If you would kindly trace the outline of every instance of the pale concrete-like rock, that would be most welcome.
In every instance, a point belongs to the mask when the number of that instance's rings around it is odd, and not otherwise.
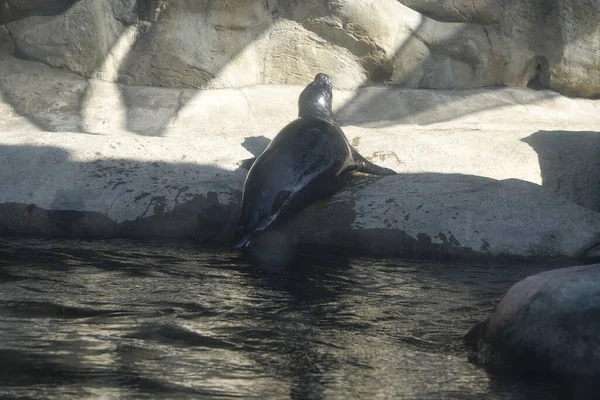
[[[261,37],[272,23],[271,14],[264,1],[247,0],[234,2],[216,1],[199,1],[192,4],[182,0],[171,0],[165,4],[164,10],[160,11],[151,27],[133,46],[122,68],[123,81],[130,84],[205,88],[239,87],[259,83],[264,54],[253,43]]]
[[[600,123],[599,101],[566,98],[551,92],[516,89],[433,91],[378,87],[334,92],[335,112],[353,146],[371,161],[399,172],[395,178],[357,180],[332,199],[309,208],[295,222],[290,221],[284,233],[300,245],[345,246],[354,242],[357,250],[369,254],[564,256],[596,255],[597,214],[560,198],[569,199],[597,211],[599,189],[584,182],[600,176],[597,161],[598,133],[593,131]],[[4,162],[0,175],[1,230],[5,234],[38,234],[56,236],[146,236],[195,237],[202,242],[231,240],[245,172],[237,168],[236,162],[260,154],[277,132],[297,115],[297,100],[303,86],[268,86],[210,91],[133,86],[91,80],[37,63],[0,55],[0,153]]]
[[[263,42],[259,45],[264,49],[265,59],[264,79],[265,83],[301,84],[307,81],[307,77],[313,77],[320,71],[330,71],[330,75],[339,87],[355,87],[357,83],[367,80],[367,74],[362,65],[359,58],[346,48],[331,43],[323,39],[316,33],[308,30],[297,22],[289,21],[282,21],[275,24],[267,42]]]
[[[245,156],[243,148],[236,141],[215,137],[202,140],[124,137],[118,139],[108,136],[62,133],[38,135],[21,132],[16,134],[3,133],[0,148],[1,158],[12,167],[2,169],[0,179],[9,191],[4,191],[1,201],[0,232],[4,234],[38,234],[50,236],[151,237],[194,237],[201,241],[209,241],[223,230],[239,197],[245,171],[235,171],[235,161]]]
[[[550,87],[569,95],[588,96],[600,96],[600,23],[600,3],[595,0],[586,0],[573,2],[566,0],[562,0],[560,10],[561,35],[564,47],[561,55],[555,59],[548,57],[550,63]]]
[[[471,330],[466,339],[477,349],[479,361],[492,365],[586,375],[600,375],[600,264],[594,264],[553,270],[529,277],[512,286],[497,306],[491,317]]]
[[[497,61],[499,52],[492,45],[489,32],[483,27],[476,24],[454,23],[443,23],[422,16],[419,24],[411,28],[411,35],[404,40],[395,56],[393,72],[390,82],[407,87],[445,89],[470,88],[502,84],[500,65]]]
[[[114,237],[192,237],[202,242],[226,242],[231,240],[238,216],[242,185],[246,172],[237,168],[235,162],[249,156],[238,137],[203,136],[202,141],[193,138],[121,137],[67,133],[40,134],[19,132],[14,134],[4,133],[0,141],[0,154],[6,166],[0,173],[0,179],[9,189],[0,193],[0,233],[5,234],[39,234],[51,236]],[[519,256],[523,257],[584,256],[600,241],[600,215],[549,193],[537,185],[518,180],[499,181],[475,176],[422,173],[407,173],[392,177],[356,179],[342,191],[328,200],[311,205],[289,221],[282,232],[284,238],[301,247],[322,247],[375,255],[449,256]]]

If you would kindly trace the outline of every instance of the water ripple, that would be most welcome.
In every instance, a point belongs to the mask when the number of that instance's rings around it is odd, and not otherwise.
[[[348,258],[314,254],[301,254],[291,267],[267,271],[252,265],[239,254],[202,248],[189,243],[0,239],[0,398],[241,398],[344,399],[350,398],[555,399],[570,393],[568,384],[544,377],[524,377],[500,371],[487,371],[468,362],[470,355],[461,338],[469,328],[489,315],[502,293],[516,281],[551,266],[510,264],[476,265],[390,259]]]

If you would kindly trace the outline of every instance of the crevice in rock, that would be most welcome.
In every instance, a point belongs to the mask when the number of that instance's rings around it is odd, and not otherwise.
[[[585,248],[579,252],[576,256],[577,259],[594,260],[600,260],[600,240],[596,242],[595,242],[591,245]]]
[[[138,18],[142,21],[152,22],[152,13],[154,0],[138,0],[137,5],[137,10]]]
[[[15,48],[15,40],[8,26],[9,25],[1,25],[0,28],[4,27],[8,36],[8,41],[4,44],[0,43],[0,49],[4,50],[5,51],[9,54],[14,54]]]
[[[541,90],[549,87],[549,65],[548,61],[545,57],[541,56],[536,56],[532,61],[533,71],[529,80],[526,86],[531,89],[536,90]]]
[[[311,19],[299,22],[303,28],[315,34],[327,42],[344,48],[354,55],[367,73],[368,83],[382,83],[389,82],[393,73],[393,58],[386,56],[385,50],[367,37],[358,36],[348,31],[345,26],[326,19]]]

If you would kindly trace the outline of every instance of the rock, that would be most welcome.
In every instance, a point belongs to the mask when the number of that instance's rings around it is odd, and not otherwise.
[[[594,0],[586,0],[574,2],[562,0],[560,10],[560,21],[563,50],[559,53],[553,52],[554,57],[546,56],[550,64],[549,74],[550,78],[549,87],[568,95],[592,97],[600,95],[600,36],[600,4]]]
[[[313,205],[299,213],[281,232],[300,246],[334,248],[350,252],[359,248],[361,253],[391,256],[463,256],[576,257],[583,256],[598,243],[600,236],[600,215],[563,199],[555,197],[539,186],[519,180],[500,181],[469,175],[421,173],[381,178],[365,178],[347,186],[345,190],[323,203]]]
[[[248,0],[232,2],[203,0],[196,2],[190,7],[189,2],[182,0],[173,0],[168,2],[154,24],[134,44],[122,68],[122,74],[126,76],[130,84],[143,85],[206,88],[238,87],[259,83],[264,53],[254,42],[258,41],[272,23],[271,11],[263,1]]]
[[[3,51],[7,53],[12,53],[14,49],[13,40],[8,30],[5,26],[0,25],[0,51]]]
[[[543,186],[558,194],[592,210],[600,211],[600,186],[594,183],[600,181],[600,165],[598,161],[600,154],[600,136],[597,131],[547,131],[541,130],[532,135],[521,140],[531,146],[538,155]]]
[[[403,42],[395,56],[391,82],[405,87],[446,89],[469,88],[501,84],[501,64],[497,64],[498,48],[492,46],[489,32],[482,26],[475,24],[451,23],[443,23],[422,17],[420,24],[411,30],[411,35]]]
[[[367,158],[400,174],[392,180],[360,179],[331,199],[308,208],[287,226],[278,239],[291,245],[354,249],[364,254],[495,257],[505,255],[525,257],[558,256],[597,256],[598,214],[568,201],[573,200],[596,208],[596,193],[578,177],[584,170],[592,180],[596,161],[592,130],[600,123],[597,101],[566,98],[551,92],[520,89],[490,89],[453,92],[378,87],[349,91],[336,90],[334,96],[336,115],[353,146]],[[0,178],[7,189],[0,191],[0,233],[87,237],[102,236],[194,237],[201,242],[227,243],[233,231],[245,172],[236,166],[238,161],[260,154],[280,128],[297,115],[297,99],[302,86],[269,86],[204,91],[189,89],[130,86],[86,79],[58,69],[0,54],[0,156],[3,161]]]
[[[479,22],[485,24],[490,24],[497,20],[502,16],[503,6],[503,2],[496,0],[473,1],[468,0],[398,0],[403,4],[429,17],[438,21],[449,22]]]
[[[302,84],[320,71],[327,71],[339,88],[352,88],[369,81],[387,80],[391,75],[391,59],[400,39],[394,18],[401,18],[403,6],[391,0],[379,0],[373,3],[349,1],[333,5],[320,2],[266,2],[248,0],[230,4],[226,7],[220,2],[206,2],[205,6],[189,9],[184,1],[171,1],[154,27],[140,39],[123,71],[135,84],[208,88],[237,87],[265,83]],[[210,57],[203,56],[209,51]]]
[[[191,6],[187,0],[155,0],[141,3],[134,0],[58,0],[40,0],[21,3],[11,0],[8,7],[19,11],[19,20],[8,23],[18,56],[42,61],[52,66],[69,69],[84,76],[136,85],[205,88],[233,88],[266,83],[302,84],[321,71],[327,71],[338,88],[350,89],[373,83],[391,83],[412,88],[452,89],[504,85],[541,89],[550,88],[566,94],[592,97],[600,94],[600,28],[596,22],[600,13],[595,0],[549,2],[540,0],[510,1],[510,6],[497,0],[474,1],[384,0],[304,1],[290,0],[198,1]],[[6,22],[18,17],[3,17]]]
[[[62,67],[87,77],[105,77],[109,80],[115,80],[115,72],[137,34],[136,26],[127,29],[122,22],[129,20],[136,5],[136,0],[114,0],[108,1],[80,0],[58,15],[37,15],[11,22],[7,25],[14,39],[15,51],[22,58],[38,60],[54,67]],[[114,14],[115,10],[121,13],[117,18]]]
[[[57,15],[65,11],[65,10],[77,0],[0,0],[0,24],[4,24],[18,19],[33,15]]]
[[[600,121],[600,101],[569,99],[551,92],[516,89],[494,89],[455,91],[412,90],[393,87],[369,87],[354,91],[336,90],[334,96],[336,115],[349,139],[360,152],[374,161],[403,173],[427,172],[481,176],[499,180],[515,178],[543,185],[551,191],[588,208],[599,211],[597,190],[586,182],[594,180],[596,175],[597,144],[595,131]],[[209,91],[185,89],[128,86],[91,80],[37,63],[24,61],[0,54],[0,114],[0,132],[63,131],[118,136],[196,137],[200,134],[207,137],[236,137],[239,147],[250,138],[270,138],[297,114],[297,98],[302,86],[269,86]],[[239,156],[246,159],[250,154],[244,153]]]
[[[0,179],[9,189],[0,193],[0,234],[35,234],[48,236],[95,237],[161,237],[194,238],[202,243],[230,243],[238,216],[241,191],[246,172],[236,168],[236,162],[249,157],[236,137],[203,136],[202,142],[194,138],[120,137],[66,133],[47,135],[20,132],[14,134],[4,133],[1,139],[0,152],[5,166],[0,173]],[[324,248],[370,255],[447,257],[451,256],[482,257],[508,256],[529,257],[584,256],[600,239],[600,215],[555,196],[534,184],[516,180],[500,181],[473,176],[425,173],[421,174],[402,174],[394,177],[357,179],[329,200],[311,205],[287,223],[280,233],[301,248]]]
[[[289,21],[276,22],[276,35],[272,35],[269,44],[263,43],[265,58],[264,79],[266,83],[300,84],[306,82],[306,77],[313,76],[320,71],[331,71],[331,77],[336,81],[336,86],[346,88],[356,87],[358,83],[368,79],[368,74],[363,67],[359,58],[347,49],[324,40],[316,33],[308,30],[297,22]],[[287,73],[290,69],[295,70],[294,74]]]
[[[391,152],[377,148],[377,131],[385,134],[387,143],[392,141],[400,160],[393,168],[407,168],[406,172],[435,172],[479,175],[497,179],[516,178],[542,184],[538,156],[529,143],[520,141],[540,130],[555,131],[594,131],[600,123],[599,100],[568,99],[553,92],[501,88],[455,91],[405,89],[390,87],[367,87],[356,90],[335,90],[334,103],[337,118],[343,126],[350,140],[358,143],[358,148],[379,162],[382,157],[391,157]],[[80,76],[34,62],[25,61],[0,53],[0,106],[7,110],[0,121],[0,129],[7,131],[63,131],[118,135],[198,135],[199,120],[205,135],[239,134],[241,139],[248,136],[273,135],[273,127],[282,126],[297,114],[297,98],[303,86],[280,86],[274,85],[217,91],[131,86],[84,79]],[[593,159],[593,146],[584,159]],[[574,149],[582,147],[573,143]]]
[[[139,139],[135,137],[116,138],[107,136],[61,133],[52,137],[45,137],[21,132],[16,134],[3,134],[0,155],[11,168],[4,168],[0,174],[7,187],[15,188],[0,199],[0,234],[34,234],[48,236],[89,237],[161,237],[194,238],[203,243],[210,243],[223,233],[239,197],[245,171],[235,171],[235,161],[245,152],[237,142],[216,137],[211,140],[198,141],[193,138],[169,140],[153,137]],[[218,155],[214,150],[226,145],[227,150]]]
[[[529,277],[512,286],[502,299],[489,319],[476,327],[467,335],[467,340],[476,348],[479,361],[489,365],[572,374],[593,375],[600,376],[600,264],[594,264],[553,270]]]
[[[504,80],[507,84],[523,86],[525,81],[535,77],[535,68],[539,66],[541,70],[543,85],[568,95],[593,96],[600,94],[600,76],[599,63],[600,43],[597,39],[600,35],[600,27],[597,22],[600,17],[600,9],[595,0],[585,0],[574,2],[563,0],[552,2],[534,0],[526,2],[513,1],[511,7],[504,7],[504,15],[499,21],[499,31],[503,34],[505,46],[509,52]]]
[[[365,76],[362,80],[353,82],[352,86],[337,86],[342,87],[355,87],[366,82],[384,82],[389,80],[392,74],[392,61],[397,49],[410,34],[410,29],[415,26],[418,21],[416,13],[394,1],[379,0],[375,1],[330,1],[326,2],[318,1],[301,2],[295,1],[280,1],[283,16],[298,22],[306,29],[324,39],[338,49],[333,49],[336,53],[341,49],[348,51],[362,68]],[[340,72],[341,63],[339,61],[329,68],[333,73]],[[343,74],[332,75],[336,83]]]

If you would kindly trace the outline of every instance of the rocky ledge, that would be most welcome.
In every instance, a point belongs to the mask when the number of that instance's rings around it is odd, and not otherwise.
[[[600,101],[567,98],[552,92],[523,89],[494,88],[458,91],[413,90],[390,87],[367,87],[352,91],[334,92],[336,116],[354,147],[372,161],[398,171],[398,176],[384,177],[356,176],[343,190],[328,199],[311,205],[282,227],[275,239],[295,246],[350,250],[367,255],[463,256],[474,257],[597,257],[600,240],[600,210],[598,153],[600,113]],[[0,174],[0,234],[84,237],[155,237],[192,238],[201,243],[230,244],[235,226],[246,171],[238,167],[237,162],[260,153],[279,129],[295,117],[300,86],[259,86],[240,89],[202,90],[129,86],[93,80],[5,55],[0,57],[0,158],[4,161]]]

